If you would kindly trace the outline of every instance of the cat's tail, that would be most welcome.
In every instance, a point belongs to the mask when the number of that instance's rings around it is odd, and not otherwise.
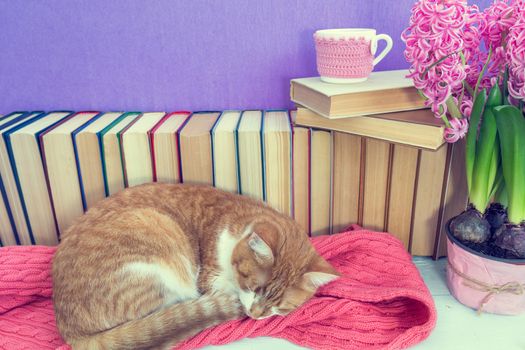
[[[105,349],[118,350],[161,349],[168,348],[190,337],[207,328],[229,320],[239,318],[243,315],[241,306],[237,298],[221,294],[204,295],[197,299],[175,304],[154,312],[140,319],[133,320],[91,336],[69,342],[73,350],[92,350]]]

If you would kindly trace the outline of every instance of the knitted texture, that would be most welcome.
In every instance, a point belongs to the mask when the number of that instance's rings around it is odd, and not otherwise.
[[[207,345],[222,345],[247,337],[269,336],[283,338],[300,345],[314,349],[338,350],[361,349],[399,349],[408,347],[421,341],[429,335],[436,322],[436,312],[433,300],[419,273],[401,242],[389,234],[372,232],[353,226],[346,233],[311,238],[315,248],[343,274],[341,278],[321,288],[313,299],[286,317],[277,316],[259,321],[248,319],[233,321],[206,330],[178,346],[177,350],[195,349]],[[25,349],[68,349],[61,339],[56,329],[52,303],[51,261],[55,251],[54,247],[29,246],[0,248],[0,349],[18,350]]]
[[[351,38],[343,39],[323,38],[316,35],[314,38],[316,47],[317,67],[318,71],[321,76],[339,78],[359,78],[366,77],[373,71],[373,63],[374,57],[371,52],[371,46],[370,41],[363,38]]]

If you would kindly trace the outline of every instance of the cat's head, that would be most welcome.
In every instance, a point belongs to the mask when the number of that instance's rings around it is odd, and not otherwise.
[[[247,315],[255,319],[260,319],[276,315],[286,315],[296,309],[311,298],[319,287],[332,281],[340,275],[327,261],[317,254],[305,234],[299,231],[298,227],[293,225],[284,229],[272,224],[265,223],[255,225],[245,237],[238,243],[233,252],[232,257],[233,271],[239,287],[240,300],[244,307]]]

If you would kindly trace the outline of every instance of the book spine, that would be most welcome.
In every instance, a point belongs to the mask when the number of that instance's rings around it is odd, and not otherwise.
[[[101,163],[102,173],[104,187],[105,197],[109,196],[109,189],[107,177],[107,171],[106,167],[105,156],[103,138],[104,134],[100,133],[102,132],[97,132],[96,136],[97,136],[98,143]]]
[[[6,211],[12,231],[13,234],[17,245],[20,245],[21,243],[17,230],[9,203],[7,195],[3,181],[0,175],[0,195],[1,201],[2,201]],[[2,241],[0,236],[0,248],[4,245]],[[0,203],[1,206],[3,204],[1,203]]]
[[[123,139],[126,132],[129,128],[133,125],[141,118],[142,118],[143,114],[142,113],[121,130],[122,131],[117,132],[117,137],[119,146],[120,154],[122,165],[123,175],[124,181],[124,185],[126,188],[129,187],[128,176],[126,168],[126,163],[125,154],[123,146]]]
[[[290,165],[289,169],[290,179],[289,178],[290,184],[290,189],[289,193],[290,203],[289,210],[291,215],[293,215],[294,211],[294,178],[293,173],[294,169],[293,164],[293,158],[294,160],[293,153],[294,145],[293,128],[292,119],[290,110],[286,110],[287,115],[288,119],[289,132],[290,152],[289,156],[290,160]]]
[[[157,122],[155,126],[147,132],[148,137],[148,141],[150,149],[151,164],[152,170],[152,176],[153,182],[157,182],[157,176],[155,151],[155,147],[154,143],[155,139],[155,133],[160,126],[168,119],[173,115],[173,113],[169,113],[164,116]]]
[[[178,157],[179,167],[179,174],[180,182],[182,183],[184,182],[182,164],[181,142],[181,140],[180,135],[184,128],[188,123],[192,117],[200,112],[192,112],[186,119],[175,133],[176,142],[177,146]]]
[[[87,204],[83,182],[82,174],[80,166],[80,163],[77,142],[77,134],[102,116],[104,113],[97,112],[97,115],[92,118],[88,121],[76,129],[71,133],[71,136],[74,154],[77,171],[78,178],[83,209],[85,212],[87,209]]]
[[[101,158],[102,166],[102,171],[104,186],[105,193],[106,197],[110,195],[109,191],[109,187],[107,175],[106,163],[106,159],[104,149],[104,144],[103,139],[105,134],[128,116],[135,114],[140,114],[140,112],[126,112],[121,115],[108,125],[101,130],[102,131],[97,132],[97,136]]]
[[[216,187],[216,180],[215,176],[216,172],[215,162],[216,158],[215,153],[216,149],[215,144],[215,130],[220,121],[223,117],[225,112],[229,112],[227,111],[222,111],[215,121],[211,129],[210,130],[210,140],[211,150],[212,172],[212,186]]]
[[[56,231],[58,236],[58,240],[60,241],[60,231],[57,218],[55,206],[52,194],[47,164],[44,144],[43,139],[44,135],[56,127],[73,118],[81,112],[75,113],[70,112],[70,114],[62,118],[58,121],[47,127],[39,131],[35,135],[35,139],[38,145],[42,162],[44,175],[50,203],[51,209]]]
[[[308,209],[307,208],[308,216],[308,228],[307,228],[309,236],[311,236],[312,229],[311,212],[311,202],[312,198],[311,193],[311,187],[312,183],[311,178],[311,157],[312,153],[311,151],[312,145],[311,140],[312,134],[312,130],[310,127],[308,130],[308,172],[307,176],[308,186],[308,205],[307,203]]]
[[[242,184],[240,168],[240,161],[239,140],[239,127],[241,123],[241,121],[243,117],[244,111],[242,111],[238,120],[234,131],[235,153],[237,168],[237,172],[236,172],[238,188],[237,187],[238,193],[242,194]]]
[[[334,132],[330,130],[330,152],[329,157],[330,157],[329,161],[330,173],[329,177],[330,177],[329,191],[330,195],[329,202],[329,234],[338,233],[333,231],[333,209],[334,187],[334,176],[333,178],[334,170],[334,136]]]
[[[19,115],[13,119],[15,120],[23,116],[26,116],[32,113],[33,112],[23,111],[17,111],[1,116],[0,117],[0,122],[12,117],[12,116]],[[6,126],[4,125],[0,125],[0,128],[4,128]]]
[[[150,149],[152,172],[153,181],[157,183],[157,171],[156,169],[157,165],[156,160],[155,139],[156,131],[163,125],[166,120],[170,119],[173,115],[177,114],[186,113],[190,112],[185,112],[179,111],[181,112],[175,112],[167,113],[153,128],[148,131],[148,137]]]
[[[265,111],[262,111],[261,122],[260,133],[261,153],[262,175],[262,189],[263,201],[266,201],[267,197],[266,188],[266,171],[265,150],[265,136],[264,138],[265,129],[264,131],[265,125]]]

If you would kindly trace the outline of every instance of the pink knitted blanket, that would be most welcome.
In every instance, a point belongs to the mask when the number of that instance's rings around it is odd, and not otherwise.
[[[222,345],[247,337],[269,336],[283,338],[300,345],[315,349],[338,350],[361,349],[401,349],[416,344],[428,336],[436,323],[436,313],[433,300],[418,271],[400,242],[390,234],[371,232],[352,225],[348,232],[335,235],[312,238],[313,243],[320,254],[329,260],[345,276],[321,289],[314,298],[293,313],[285,317],[278,316],[258,321],[247,319],[229,322],[204,331],[177,347],[177,350],[195,349],[207,345]],[[25,349],[67,349],[56,330],[52,301],[52,282],[50,274],[51,261],[55,251],[55,247],[30,246],[0,248],[0,349],[18,350]]]

